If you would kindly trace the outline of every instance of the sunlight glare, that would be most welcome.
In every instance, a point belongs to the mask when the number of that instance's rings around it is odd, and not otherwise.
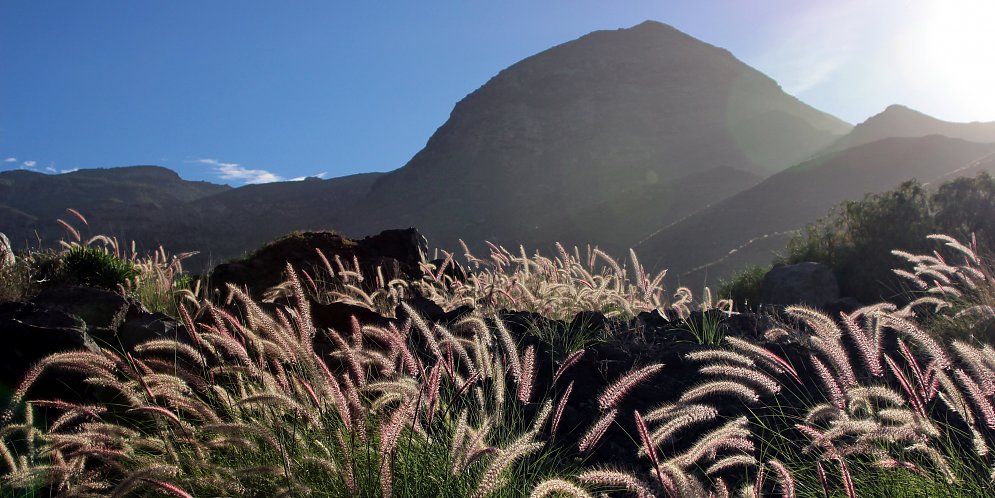
[[[944,114],[963,113],[978,121],[995,121],[995,37],[992,30],[995,19],[995,3],[991,0],[926,0],[915,3],[909,24],[892,42],[903,77],[914,92],[930,100],[955,106],[946,112],[927,109],[942,118]]]

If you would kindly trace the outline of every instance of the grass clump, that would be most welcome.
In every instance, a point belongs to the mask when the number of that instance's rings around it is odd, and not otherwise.
[[[192,277],[182,269],[182,261],[196,253],[169,254],[162,248],[147,254],[139,254],[132,243],[130,250],[124,249],[115,238],[102,235],[85,238],[72,224],[60,219],[59,223],[66,229],[69,241],[59,240],[61,249],[37,249],[23,252],[0,267],[0,301],[28,301],[46,287],[65,285],[78,285],[114,291],[139,301],[150,311],[164,313],[174,317],[180,317],[179,306],[181,302],[197,302],[201,292],[199,282],[191,285]],[[70,213],[86,226],[86,220],[79,212],[69,209]]]
[[[569,321],[580,312],[599,312],[609,318],[630,319],[642,312],[672,309],[681,317],[687,317],[693,307],[729,309],[729,301],[704,299],[695,304],[691,291],[682,287],[668,301],[663,282],[666,270],[653,275],[648,273],[631,250],[629,260],[620,262],[595,247],[588,246],[584,254],[576,246],[569,252],[559,244],[557,256],[549,257],[537,253],[530,255],[521,247],[516,254],[503,247],[491,244],[488,257],[476,257],[464,246],[467,267],[464,278],[455,278],[446,270],[456,266],[455,254],[447,253],[438,266],[422,263],[423,279],[412,282],[397,278],[387,281],[379,270],[374,276],[363,275],[357,263],[328,258],[318,250],[318,255],[323,264],[312,270],[314,275],[303,271],[307,289],[318,302],[342,302],[367,308],[384,316],[393,316],[399,304],[409,297],[426,297],[448,311],[461,306],[469,306],[488,314],[503,310],[537,313],[547,318]],[[275,302],[290,295],[291,291],[285,282],[268,290],[263,299],[268,302]]]
[[[111,290],[116,290],[120,287],[131,284],[140,273],[134,264],[110,253],[106,249],[92,246],[74,245],[61,254],[60,263],[61,279],[67,283]]]
[[[439,268],[421,282],[379,285],[382,299],[397,300],[408,318],[374,326],[353,320],[350,330],[317,329],[309,311],[321,284],[288,267],[280,306],[264,308],[238,288],[229,287],[229,305],[202,302],[192,315],[177,307],[190,334],[187,340],[148,340],[128,356],[108,349],[50,355],[29,371],[0,422],[0,493],[41,495],[304,496],[592,496],[602,492],[628,496],[968,496],[991,496],[995,418],[995,350],[976,335],[950,342],[928,328],[948,318],[969,331],[995,316],[991,300],[995,287],[976,244],[934,234],[944,248],[931,254],[894,253],[912,266],[894,273],[918,290],[901,306],[884,302],[833,317],[800,305],[785,308],[789,319],[755,339],[726,333],[718,319],[730,311],[704,291],[700,304],[682,287],[667,304],[658,281],[642,273],[633,256],[633,271],[597,254],[584,261],[578,251],[551,259],[496,251],[464,280],[448,279]],[[577,335],[560,337],[540,320],[522,325],[532,338],[516,337],[498,310],[509,304],[541,315],[562,308],[623,316],[664,306],[697,329],[699,343],[683,357],[698,372],[695,383],[643,407],[631,393],[641,384],[654,385],[671,366],[651,361],[610,377],[595,389],[574,381],[607,363],[601,358],[579,367],[592,342],[613,340],[578,319]],[[114,394],[112,404],[82,405],[31,396],[31,385],[59,368],[82,373],[88,382]],[[430,323],[401,298],[416,287],[449,310],[463,302],[477,307],[452,323]],[[604,446],[632,451],[628,468],[588,467],[584,462]],[[340,286],[325,296],[379,307],[367,292]],[[344,264],[333,277],[357,279]]]
[[[725,328],[722,322],[723,316],[720,310],[713,310],[700,313],[690,316],[682,322],[682,326],[695,337],[696,342],[701,345],[714,346],[721,344],[723,341],[725,333]]]
[[[7,456],[3,492],[40,488],[46,493],[79,492],[116,495],[155,493],[179,496],[253,495],[270,496],[514,496],[549,472],[551,450],[541,436],[552,420],[553,393],[535,393],[536,365],[535,350],[519,351],[500,324],[492,325],[480,314],[466,319],[451,331],[427,324],[415,312],[403,328],[355,325],[349,333],[313,329],[306,297],[294,270],[288,269],[295,304],[270,315],[237,288],[229,289],[245,320],[208,304],[200,312],[209,323],[196,323],[183,311],[191,342],[155,339],[137,347],[134,355],[123,356],[111,350],[58,354],[44,359],[16,390],[11,408],[5,415],[1,453]],[[80,406],[53,400],[32,400],[22,403],[36,379],[51,369],[82,371],[89,381],[116,392],[123,406]],[[41,431],[32,424],[32,412],[40,407],[57,412],[56,422]],[[315,350],[315,340],[333,345],[327,357]]]

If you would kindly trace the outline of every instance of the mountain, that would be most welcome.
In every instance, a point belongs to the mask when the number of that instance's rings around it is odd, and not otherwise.
[[[365,173],[324,180],[313,178],[302,181],[280,182],[244,186],[190,202],[177,209],[166,224],[172,227],[184,227],[173,236],[164,236],[161,241],[184,251],[200,250],[202,254],[193,262],[209,260],[214,262],[240,254],[295,230],[337,229],[348,224],[347,217],[352,216],[352,208],[367,195],[371,186],[384,173]],[[147,238],[161,236],[164,227],[147,234]]]
[[[642,188],[649,178],[672,189],[683,179],[721,166],[764,176],[777,172],[831,145],[852,126],[812,108],[783,92],[776,82],[738,60],[728,52],[702,42],[662,23],[646,22],[631,28],[595,32],[525,59],[505,69],[457,104],[446,122],[432,135],[425,147],[404,166],[379,178],[344,231],[358,235],[392,227],[418,226],[439,247],[457,247],[457,239],[513,243],[526,238],[522,231],[551,224]],[[671,221],[662,210],[656,228]]]
[[[177,206],[209,196],[231,190],[229,186],[197,181],[184,180],[171,170],[156,166],[132,166],[104,169],[86,169],[58,175],[49,175],[31,171],[19,170],[0,172],[0,226],[17,248],[26,243],[35,244],[39,236],[44,241],[52,242],[65,236],[65,231],[54,222],[58,218],[66,219],[82,230],[82,223],[68,218],[65,208],[73,208],[83,213],[92,225],[83,234],[110,234],[126,236],[128,231],[139,228],[149,220],[165,215]]]
[[[749,263],[768,264],[775,251],[783,250],[786,242],[796,230],[826,214],[835,205],[845,200],[859,200],[866,194],[889,190],[910,179],[932,184],[956,174],[972,174],[981,170],[995,172],[995,143],[983,144],[937,135],[914,138],[887,138],[834,153],[828,153],[790,168],[650,236],[635,246],[644,264],[666,267],[685,284],[698,286],[707,280],[712,283]]]
[[[674,223],[720,200],[747,189],[760,182],[763,178],[755,174],[726,167],[718,167],[682,178],[679,182],[662,185],[658,182],[647,182],[642,186],[580,211],[574,215],[563,217],[525,232],[522,242],[527,248],[547,248],[553,242],[560,242],[567,247],[594,243],[609,254],[616,255],[624,254],[648,234],[661,228],[661,220]]]
[[[625,29],[594,32],[522,60],[505,69],[456,104],[449,117],[407,164],[394,171],[332,179],[257,185],[234,189],[183,181],[159,167],[144,172],[155,179],[125,181],[138,170],[51,176],[25,189],[38,199],[35,205],[0,198],[0,222],[13,240],[33,240],[36,227],[53,227],[43,238],[56,241],[63,234],[53,221],[67,206],[78,209],[124,240],[137,239],[145,249],[162,244],[172,252],[199,250],[203,253],[192,267],[239,255],[294,229],[333,229],[355,238],[390,228],[418,227],[433,246],[456,249],[460,238],[479,249],[485,240],[506,244],[548,245],[558,238],[577,243],[588,241],[619,252],[642,238],[754,184],[833,145],[853,127],[784,93],[775,81],[739,61],[729,53],[655,21]],[[96,175],[102,187],[71,195],[68,185],[94,183],[85,175]]]
[[[967,141],[985,143],[995,142],[995,122],[981,122],[959,123],[943,121],[901,105],[891,105],[882,112],[857,125],[852,131],[828,148],[825,152],[835,152],[886,138],[897,137],[921,137],[931,135],[941,135],[953,138],[959,138]]]

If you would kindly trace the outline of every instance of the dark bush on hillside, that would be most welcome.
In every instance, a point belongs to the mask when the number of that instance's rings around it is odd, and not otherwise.
[[[109,253],[103,249],[86,246],[74,246],[66,251],[62,257],[60,272],[62,279],[68,283],[114,290],[137,277],[139,273],[134,264]]]
[[[22,258],[11,264],[0,266],[0,302],[15,301],[22,299],[28,291],[31,284],[30,273],[30,264]]]
[[[47,283],[58,281],[59,254],[55,251],[46,249],[20,253],[14,263],[0,267],[0,302],[19,301],[27,300],[34,296]]]
[[[840,284],[841,293],[867,303],[883,300],[901,301],[908,286],[890,270],[901,265],[901,261],[889,252],[893,248],[915,253],[930,252],[925,236],[932,233],[945,233],[968,240],[974,232],[983,246],[990,247],[995,231],[995,180],[985,172],[973,178],[960,178],[942,185],[934,193],[916,181],[909,181],[888,192],[867,195],[862,201],[845,201],[831,210],[828,216],[808,226],[788,242],[787,255],[780,259],[786,263],[813,261],[824,263],[832,268]]]
[[[719,297],[724,298],[731,299],[737,309],[743,310],[755,306],[759,303],[761,284],[764,276],[771,268],[771,266],[750,265],[736,273],[728,279],[720,280],[719,291]]]
[[[936,215],[936,223],[942,232],[960,240],[971,240],[972,233],[978,237],[979,242],[984,241],[987,247],[992,248],[990,242],[995,241],[995,180],[986,172],[972,178],[960,178],[941,185],[932,199]]]

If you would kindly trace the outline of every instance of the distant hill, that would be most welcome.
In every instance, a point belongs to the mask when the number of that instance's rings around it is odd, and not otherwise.
[[[583,246],[591,242],[612,255],[623,255],[648,234],[663,228],[662,223],[673,224],[700,210],[759,183],[763,178],[758,175],[726,167],[719,167],[690,175],[672,183],[648,182],[644,185],[576,213],[533,228],[522,235],[522,241],[527,248],[548,249],[552,242],[562,242],[567,248],[574,245]]]
[[[704,43],[662,23],[647,22],[628,29],[595,32],[545,51],[510,66],[457,104],[448,119],[405,166],[378,179],[344,231],[358,234],[391,227],[418,226],[439,247],[456,247],[457,239],[511,243],[526,238],[521,229],[550,225],[643,188],[648,181],[656,181],[660,193],[673,192],[681,179],[722,166],[766,177],[827,147],[852,128],[849,124],[808,106],[782,91],[776,82],[733,57],[729,52]],[[673,221],[662,209],[657,227]],[[671,199],[659,198],[659,204],[669,204]]]
[[[355,238],[389,228],[419,227],[433,246],[455,249],[460,238],[479,248],[484,240],[513,245],[547,246],[559,238],[569,243],[591,242],[617,253],[658,231],[682,225],[681,221],[839,142],[853,127],[784,93],[777,83],[726,52],[661,23],[648,22],[626,29],[595,32],[524,59],[502,71],[457,104],[448,119],[409,162],[395,171],[329,179],[247,186],[235,189],[199,182],[186,182],[162,167],[49,176],[12,172],[3,177],[20,182],[8,197],[0,197],[0,226],[17,244],[33,240],[36,228],[49,241],[63,236],[53,219],[64,216],[64,207],[75,207],[99,224],[90,233],[105,231],[150,248],[162,244],[172,251],[201,250],[194,268],[241,254],[294,229],[333,229]],[[14,191],[30,192],[34,205]]]
[[[985,143],[995,142],[995,122],[982,122],[960,123],[943,121],[901,105],[891,105],[881,112],[854,127],[852,131],[828,148],[825,152],[836,152],[886,138],[899,137],[921,137],[931,135],[941,135],[953,138],[959,138],[967,141]]]
[[[317,179],[249,185],[190,202],[173,213],[168,226],[186,226],[173,235],[163,237],[160,242],[186,250],[198,250],[203,253],[194,261],[220,261],[258,247],[293,230],[337,229],[350,223],[347,217],[354,216],[353,209],[368,193],[371,186],[384,173],[366,173],[323,180]],[[164,228],[148,234],[147,238],[162,236]]]
[[[770,262],[773,252],[783,249],[792,232],[824,215],[840,201],[861,199],[865,194],[889,190],[912,178],[927,183],[950,177],[952,172],[972,174],[982,170],[995,172],[995,143],[982,144],[936,135],[915,138],[889,138],[824,155],[783,171],[746,190],[692,215],[676,224],[654,234],[635,246],[645,264],[655,264],[671,269],[670,275],[689,285],[700,285],[707,279],[712,283],[749,263],[764,264]]]
[[[36,243],[38,236],[44,241],[51,242],[63,237],[66,232],[54,223],[57,218],[67,219],[66,207],[75,208],[86,215],[92,226],[83,233],[95,234],[100,233],[128,236],[131,231],[139,228],[148,221],[165,215],[177,206],[209,196],[231,190],[229,186],[181,179],[173,170],[156,166],[131,166],[105,169],[88,169],[57,175],[50,175],[22,170],[0,172],[0,230],[6,233],[16,247],[23,247],[25,243]]]

